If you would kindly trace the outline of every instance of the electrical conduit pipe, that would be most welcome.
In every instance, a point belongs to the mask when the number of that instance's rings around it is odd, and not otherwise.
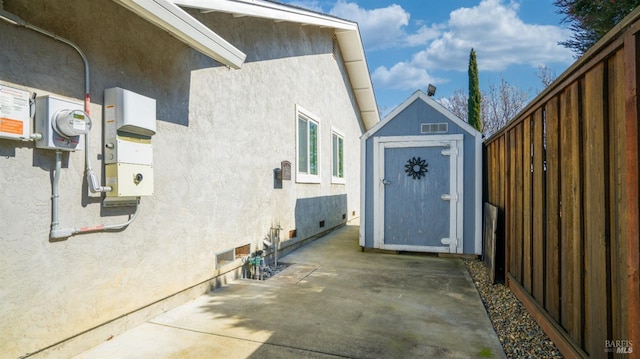
[[[59,200],[59,181],[61,169],[62,155],[62,150],[56,150],[56,164],[52,192],[52,222],[51,226],[50,239],[54,240],[67,238],[76,234],[121,229],[129,225],[137,216],[139,208],[139,200],[137,201],[135,213],[130,216],[129,220],[121,224],[105,225],[101,225],[92,227],[72,228],[59,228],[58,204]],[[73,42],[41,28],[33,25],[25,21],[19,17],[0,8],[0,19],[8,22],[17,26],[22,26],[66,44],[76,50],[82,59],[84,65],[85,79],[85,88],[84,111],[88,116],[90,113],[90,84],[89,65],[88,60],[84,52]],[[90,149],[90,135],[88,130],[85,136],[85,171],[90,191],[94,193],[101,192],[108,192],[113,189],[109,186],[101,186],[91,166]],[[38,135],[32,135],[32,139],[38,139]]]

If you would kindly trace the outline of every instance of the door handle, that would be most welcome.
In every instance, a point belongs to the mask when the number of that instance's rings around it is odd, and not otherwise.
[[[384,179],[381,179],[381,181],[383,185],[387,185],[391,184],[391,182],[386,180],[387,179],[382,178]]]

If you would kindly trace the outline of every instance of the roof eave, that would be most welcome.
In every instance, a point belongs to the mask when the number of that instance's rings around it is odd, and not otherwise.
[[[366,131],[375,125],[380,119],[372,84],[359,30],[357,23],[314,12],[269,1],[253,0],[171,0],[174,4],[190,8],[198,9],[203,12],[221,12],[231,14],[235,16],[247,16],[273,20],[279,22],[289,22],[316,26],[333,29],[336,36],[353,92],[357,102],[362,123]]]
[[[114,0],[114,1],[159,27],[167,31],[175,37],[196,50],[206,55],[223,64],[233,68],[240,68],[246,59],[246,55],[214,32],[168,0]]]

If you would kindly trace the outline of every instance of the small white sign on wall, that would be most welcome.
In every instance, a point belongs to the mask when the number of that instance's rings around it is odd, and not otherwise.
[[[28,139],[31,131],[30,120],[29,92],[1,85],[0,86],[0,138],[19,140]]]

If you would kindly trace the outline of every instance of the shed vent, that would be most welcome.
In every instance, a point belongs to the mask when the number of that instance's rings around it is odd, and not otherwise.
[[[446,123],[425,123],[421,124],[421,133],[425,134],[428,133],[447,133],[448,131],[448,123],[444,122]]]

